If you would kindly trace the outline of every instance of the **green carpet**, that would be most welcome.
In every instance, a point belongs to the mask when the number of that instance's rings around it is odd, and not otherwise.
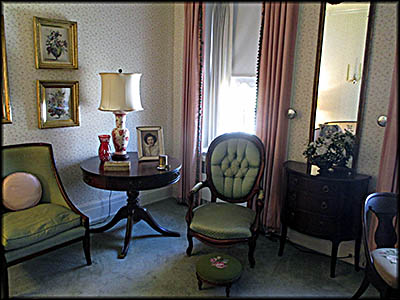
[[[91,252],[93,264],[87,267],[81,243],[65,247],[9,268],[9,281],[11,297],[104,297],[225,297],[225,288],[205,284],[199,291],[195,274],[195,265],[200,256],[217,250],[237,258],[244,266],[242,277],[231,288],[230,297],[257,297],[270,298],[283,297],[287,298],[298,297],[302,298],[319,297],[350,298],[355,292],[363,279],[363,270],[356,272],[351,264],[339,261],[336,268],[336,278],[329,278],[330,257],[300,251],[290,243],[286,243],[283,256],[277,257],[279,243],[260,235],[258,239],[255,254],[256,264],[254,269],[250,269],[247,257],[248,246],[244,244],[222,249],[213,248],[194,239],[194,246],[191,258],[186,255],[185,251],[187,247],[185,214],[188,207],[176,204],[175,199],[168,199],[145,206],[153,217],[160,225],[170,230],[180,232],[182,237],[169,237],[161,236],[143,221],[133,225],[133,236],[128,254],[124,260],[116,258],[123,243],[126,220],[121,221],[114,227],[105,233],[91,234]],[[362,297],[378,297],[377,291],[371,285]]]

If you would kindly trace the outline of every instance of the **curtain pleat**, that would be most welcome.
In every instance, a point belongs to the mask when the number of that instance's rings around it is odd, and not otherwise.
[[[264,178],[265,202],[262,217],[262,224],[265,231],[278,231],[280,227],[280,214],[282,203],[283,163],[286,159],[287,147],[288,121],[286,114],[290,104],[291,91],[298,17],[298,3],[279,2],[264,2],[262,12],[262,24],[260,41],[258,73],[257,108],[257,122],[256,133],[264,143],[266,150],[266,160]]]
[[[388,192],[399,193],[399,176],[398,131],[398,94],[397,90],[398,82],[398,52],[396,49],[395,63],[393,72],[392,83],[387,118],[387,122],[384,135],[384,139],[382,147],[379,173],[377,181],[377,192]]]
[[[190,190],[201,178],[201,144],[202,110],[203,106],[202,99],[202,83],[203,45],[204,35],[202,27],[204,23],[204,6],[202,2],[185,2],[184,7],[185,14],[184,31],[183,89],[182,120],[182,138],[181,142],[182,154],[181,158],[182,162],[181,176],[178,199],[178,203],[187,203],[187,197]]]

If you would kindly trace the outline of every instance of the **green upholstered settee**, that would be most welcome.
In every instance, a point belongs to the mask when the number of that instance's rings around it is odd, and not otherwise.
[[[186,253],[190,257],[193,247],[193,237],[211,246],[222,247],[244,242],[249,243],[249,250],[248,257],[251,267],[255,266],[254,252],[259,230],[260,214],[263,206],[264,194],[260,184],[264,172],[265,152],[264,145],[257,136],[244,133],[226,133],[213,140],[208,149],[206,160],[206,180],[198,183],[193,187],[188,196],[189,208],[186,215],[188,247]],[[211,202],[197,205],[194,200],[195,195],[202,189],[208,187],[211,193]],[[246,206],[238,205],[240,203],[246,203]],[[217,197],[221,201],[216,201]]]
[[[89,219],[77,209],[69,199],[64,189],[56,168],[51,144],[43,143],[28,143],[30,144],[7,145],[2,148],[2,181],[10,174],[17,172],[24,172],[32,174],[39,179],[42,189],[42,195],[38,204],[32,207],[20,210],[9,210],[1,203],[1,220],[2,224],[1,231],[1,283],[2,297],[9,298],[8,281],[8,267],[56,249],[79,241],[83,241],[83,247],[87,265],[91,265],[90,248]]]

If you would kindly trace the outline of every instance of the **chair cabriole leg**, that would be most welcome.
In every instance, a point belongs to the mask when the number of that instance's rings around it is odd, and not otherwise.
[[[249,248],[248,257],[251,269],[252,268],[254,268],[255,264],[254,253],[256,245],[256,238],[251,238],[249,241]]]
[[[189,234],[191,233],[187,233],[188,247],[186,251],[187,256],[191,256],[191,254],[193,247],[193,237]]]
[[[83,240],[83,245],[85,257],[86,259],[87,265],[91,265],[92,264],[90,250],[90,237],[88,229]]]

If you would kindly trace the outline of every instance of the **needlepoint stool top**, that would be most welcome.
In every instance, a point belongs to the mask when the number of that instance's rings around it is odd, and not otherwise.
[[[196,265],[196,273],[203,279],[207,281],[218,285],[222,285],[232,283],[240,278],[243,268],[240,262],[235,258],[231,256],[225,254],[217,253],[210,253],[212,254],[203,255],[198,261]]]

